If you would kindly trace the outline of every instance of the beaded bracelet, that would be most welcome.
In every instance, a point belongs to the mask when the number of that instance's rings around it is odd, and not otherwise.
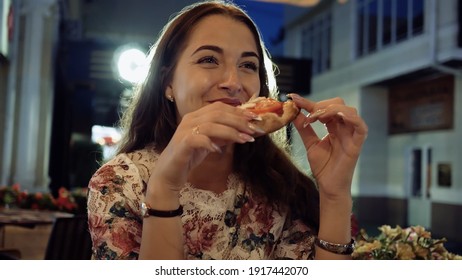
[[[315,241],[315,245],[327,251],[335,254],[348,255],[352,254],[355,248],[355,242],[352,238],[349,244],[340,244],[328,242],[324,240],[320,239],[316,237]]]

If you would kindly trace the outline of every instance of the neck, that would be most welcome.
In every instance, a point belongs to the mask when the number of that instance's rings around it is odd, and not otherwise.
[[[212,191],[216,193],[221,193],[227,189],[227,181],[229,176],[232,172],[233,168],[233,153],[234,151],[233,146],[225,146],[227,147],[222,147],[223,151],[222,153],[212,153],[207,156],[202,163],[193,169],[189,174],[188,181],[196,187],[201,189],[208,190]]]

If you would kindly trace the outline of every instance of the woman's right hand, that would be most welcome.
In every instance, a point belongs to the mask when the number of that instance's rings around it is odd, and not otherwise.
[[[148,185],[148,189],[156,184],[162,185],[164,189],[167,188],[171,191],[177,192],[182,188],[187,181],[188,175],[193,168],[197,166],[211,153],[221,153],[224,146],[234,143],[239,143],[254,142],[252,135],[259,129],[250,124],[250,120],[256,118],[255,114],[241,108],[232,106],[220,102],[216,102],[184,115],[168,145],[160,155],[152,174]]]

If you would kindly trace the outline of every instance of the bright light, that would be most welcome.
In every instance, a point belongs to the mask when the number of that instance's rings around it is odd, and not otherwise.
[[[92,128],[92,135],[91,137],[93,142],[101,145],[103,150],[103,160],[106,161],[113,157],[116,153],[117,144],[121,138],[121,132],[118,128],[95,125]]]
[[[103,126],[96,125],[92,126],[92,141],[96,143],[98,143],[102,145],[113,145],[117,143],[121,138],[121,133],[119,129],[113,127],[109,127]]]
[[[145,54],[141,51],[137,49],[127,49],[121,53],[118,59],[117,64],[118,71],[120,76],[124,79],[132,83],[138,83],[143,82],[147,75],[147,59]]]
[[[277,89],[277,84],[275,75],[273,74],[274,72],[273,67],[273,63],[268,56],[265,55],[264,58],[264,66],[269,74],[268,77],[268,84],[269,92],[273,94],[276,94],[278,90]]]

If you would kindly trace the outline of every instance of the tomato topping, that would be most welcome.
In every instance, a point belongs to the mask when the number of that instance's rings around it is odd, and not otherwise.
[[[248,110],[256,114],[261,114],[269,112],[275,113],[279,115],[283,114],[282,113],[283,103],[276,100],[275,99],[267,98],[256,103],[254,108],[249,108]]]

